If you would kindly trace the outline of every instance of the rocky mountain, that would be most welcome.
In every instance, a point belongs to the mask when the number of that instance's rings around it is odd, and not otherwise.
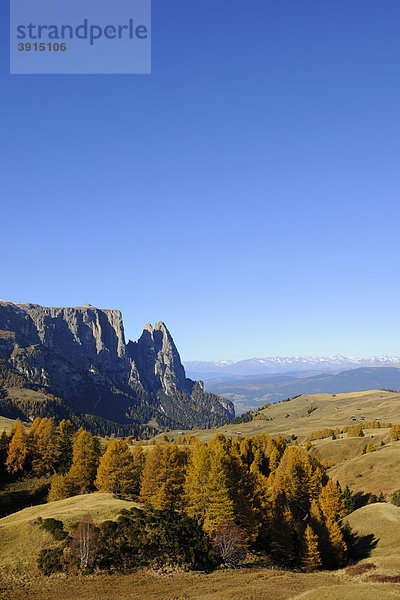
[[[357,357],[336,355],[334,356],[323,356],[317,357],[307,356],[253,358],[235,362],[227,360],[211,361],[190,361],[184,363],[186,370],[191,377],[206,379],[218,377],[244,376],[268,374],[277,374],[304,371],[317,371],[357,369],[363,367],[388,367],[400,365],[400,356],[389,356]]]
[[[164,323],[147,324],[138,342],[126,342],[121,312],[117,310],[102,310],[89,305],[73,308],[49,308],[36,305],[0,301],[0,360],[3,376],[17,375],[20,385],[45,392],[61,399],[65,406],[78,413],[97,417],[127,426],[131,425],[137,428],[190,427],[211,427],[231,420],[234,415],[233,405],[228,400],[204,392],[202,382],[195,382],[187,378],[173,339]],[[3,395],[6,387],[3,380]],[[29,413],[28,405],[24,410]]]

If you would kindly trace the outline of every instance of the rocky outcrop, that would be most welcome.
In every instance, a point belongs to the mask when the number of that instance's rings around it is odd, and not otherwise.
[[[127,349],[127,355],[133,362],[139,373],[140,381],[146,390],[156,392],[161,389],[167,394],[179,391],[183,391],[190,395],[193,388],[194,382],[186,378],[185,371],[180,359],[180,357],[171,335],[163,322],[157,322],[154,327],[149,323],[145,325],[143,333],[137,342],[129,342]]]
[[[233,406],[230,402],[213,395],[205,395],[201,386],[195,386],[195,382],[187,378],[172,336],[163,322],[156,323],[154,328],[148,323],[137,343],[131,341],[126,345],[121,311],[115,310],[102,310],[89,305],[73,308],[49,308],[31,304],[23,304],[0,301],[0,358],[11,368],[23,376],[33,385],[43,386],[63,398],[74,407],[85,412],[121,422],[142,422],[150,418],[160,424],[172,426],[176,423],[179,427],[192,425],[217,424],[230,420],[234,415]]]

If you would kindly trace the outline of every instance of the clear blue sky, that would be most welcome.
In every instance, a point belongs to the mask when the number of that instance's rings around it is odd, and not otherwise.
[[[400,153],[400,4],[398,0],[261,0],[218,2],[212,0],[153,0],[153,60],[151,76],[9,76],[8,71],[8,10],[4,1],[0,6],[1,173],[0,298],[55,306],[89,304],[123,310],[127,337],[136,339],[146,321],[165,320],[185,360],[277,355],[350,353],[355,354],[400,353],[399,205]]]

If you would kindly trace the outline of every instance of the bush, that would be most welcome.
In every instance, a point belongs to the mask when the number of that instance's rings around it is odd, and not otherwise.
[[[64,530],[62,521],[57,520],[52,518],[48,518],[43,520],[42,524],[40,525],[40,529],[47,531],[52,534],[52,535],[56,541],[61,541],[66,538],[68,534]]]
[[[58,548],[53,549],[45,549],[40,551],[38,559],[38,567],[45,575],[49,575],[61,571],[63,567],[62,560],[62,549]]]
[[[247,552],[244,535],[240,528],[234,523],[227,524],[217,528],[210,533],[210,539],[216,556],[224,563],[234,568],[238,568],[245,560]]]
[[[391,500],[391,503],[398,507],[400,507],[400,491],[396,491],[398,492],[393,492]]]
[[[364,580],[366,581],[380,583],[400,583],[400,575],[389,575],[375,574],[371,574]]]
[[[101,568],[121,570],[128,570],[142,566],[160,567],[166,565],[171,565],[196,570],[211,571],[215,566],[215,560],[210,543],[201,526],[194,520],[185,515],[166,511],[149,510],[145,511],[133,508],[115,521],[106,521],[101,524],[97,543],[96,564]]]
[[[376,565],[373,563],[362,563],[364,564],[355,565],[351,566],[346,569],[346,574],[351,576],[364,574],[365,573],[371,570],[376,568]]]

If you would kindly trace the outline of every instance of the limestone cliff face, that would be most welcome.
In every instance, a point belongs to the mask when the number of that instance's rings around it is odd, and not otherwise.
[[[195,383],[187,378],[177,349],[171,335],[163,322],[156,323],[154,328],[148,323],[137,343],[131,341],[126,345],[121,311],[116,310],[102,310],[89,305],[73,308],[49,308],[31,304],[22,304],[0,301],[0,359],[33,384],[46,387],[82,411],[122,422],[130,419],[142,421],[159,411],[181,424],[185,421],[177,417],[183,410],[188,425],[191,419],[197,420],[196,412],[201,413],[203,399],[205,410],[214,414],[212,423],[228,420],[234,416],[233,406],[230,402],[212,395],[205,395],[201,385],[197,385],[194,392]],[[159,398],[160,392],[164,393],[162,406]]]
[[[49,308],[31,304],[17,304],[0,302],[0,331],[11,331],[15,333],[15,342],[9,360],[15,368],[38,384],[51,385],[62,392],[72,393],[75,386],[80,384],[82,375],[95,369],[114,380],[123,379],[129,371],[129,366],[124,364],[125,350],[125,339],[121,312],[117,310],[100,310],[88,305],[75,308]],[[0,356],[2,346],[4,355],[5,344],[0,344]]]
[[[167,394],[178,391],[182,391],[191,394],[193,388],[194,382],[186,378],[185,371],[183,366],[177,349],[171,335],[163,322],[157,322],[154,327],[149,323],[145,325],[143,333],[137,342],[129,342],[127,349],[127,356],[132,359],[139,373],[140,381],[146,390],[157,392],[160,388]]]

